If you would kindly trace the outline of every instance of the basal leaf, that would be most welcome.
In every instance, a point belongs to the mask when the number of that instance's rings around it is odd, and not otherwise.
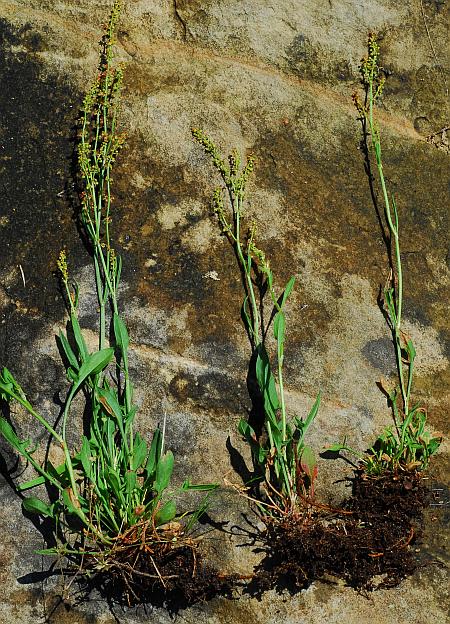
[[[91,450],[89,440],[83,434],[82,439],[82,447],[79,454],[79,458],[81,462],[85,474],[89,479],[92,475],[91,454]]]
[[[309,446],[305,446],[302,451],[300,459],[300,464],[302,469],[310,479],[314,478],[317,467],[317,463],[313,449]]]
[[[160,526],[169,522],[175,517],[176,513],[176,505],[174,501],[167,501],[155,515],[155,525]]]
[[[132,470],[138,470],[141,466],[146,458],[147,454],[147,446],[146,441],[142,438],[138,432],[137,432],[135,436],[133,448],[132,465]]]
[[[162,441],[162,435],[161,431],[158,427],[154,433],[151,445],[148,456],[145,470],[146,474],[146,481],[154,479],[154,474],[156,470],[156,467],[161,455]],[[147,487],[153,487],[151,484],[147,483]]]
[[[130,496],[136,487],[137,483],[137,476],[135,471],[133,470],[128,470],[125,474],[125,487],[127,495]]]
[[[214,483],[206,484],[191,484],[189,480],[185,480],[180,488],[184,491],[213,491],[217,489],[221,484],[212,484]]]
[[[244,437],[249,445],[256,460],[260,465],[264,465],[266,460],[267,454],[267,450],[262,447],[258,441],[255,433],[253,429],[245,419],[241,419],[238,426],[238,430],[240,434]]]
[[[52,506],[45,503],[36,497],[32,496],[23,499],[22,504],[25,510],[31,513],[35,513],[43,516],[52,518],[54,514]]]
[[[156,469],[156,475],[154,484],[154,488],[157,493],[160,494],[168,487],[172,474],[174,463],[174,457],[172,451],[167,451],[160,459],[157,464]]]

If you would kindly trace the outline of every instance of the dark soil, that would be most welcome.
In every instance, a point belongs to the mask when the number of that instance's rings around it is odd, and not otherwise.
[[[174,613],[194,603],[207,601],[218,595],[231,597],[235,580],[233,576],[222,574],[203,561],[196,540],[184,537],[172,541],[160,540],[142,542],[137,540],[131,543],[128,538],[117,542],[113,550],[105,556],[86,556],[81,573],[82,592],[86,597],[95,587],[109,602],[128,606],[144,605],[163,606]]]
[[[281,521],[267,520],[267,529],[264,536],[266,556],[258,568],[249,590],[256,595],[274,586],[280,590],[286,588],[293,592],[306,588],[316,579],[328,580],[332,577],[342,579],[350,586],[361,591],[395,587],[419,566],[414,547],[422,532],[423,511],[429,496],[428,491],[417,474],[388,475],[377,478],[369,478],[363,473],[358,473],[354,480],[352,496],[342,504],[341,509],[315,511],[313,505],[302,515],[288,517]]]

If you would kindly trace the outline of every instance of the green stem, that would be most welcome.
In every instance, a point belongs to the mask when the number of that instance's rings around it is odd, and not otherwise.
[[[252,329],[254,341],[254,347],[257,347],[261,343],[259,315],[254,288],[251,277],[251,267],[249,268],[244,256],[242,249],[242,245],[240,237],[240,218],[242,206],[242,200],[233,194],[232,204],[235,217],[236,231],[235,237],[236,243],[236,250],[238,258],[244,272],[248,294],[250,299],[252,312],[252,321],[253,325]]]
[[[407,416],[409,407],[409,398],[405,386],[401,348],[401,325],[402,315],[403,281],[399,239],[398,214],[394,199],[393,202],[395,221],[394,225],[392,218],[392,213],[383,170],[381,151],[381,144],[379,136],[373,120],[373,83],[371,79],[368,84],[369,112],[369,124],[372,143],[374,147],[376,163],[385,206],[385,213],[391,236],[394,240],[395,258],[395,265],[397,276],[397,284],[395,284],[395,275],[393,279],[394,305],[395,307],[395,319],[391,319],[393,330],[399,379],[404,411]]]
[[[283,364],[284,358],[283,354],[279,352],[278,355],[278,382],[280,394],[281,407],[282,429],[283,451],[283,456],[286,457],[286,431],[287,427],[286,418],[286,412],[284,391],[283,378]]]

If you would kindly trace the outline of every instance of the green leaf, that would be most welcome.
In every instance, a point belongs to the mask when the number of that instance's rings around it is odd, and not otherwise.
[[[85,475],[90,478],[92,474],[91,455],[91,450],[89,440],[83,434],[82,439],[82,447],[79,456]]]
[[[81,330],[77,316],[73,313],[70,314],[70,320],[74,336],[78,349],[81,362],[85,362],[89,356],[88,350],[83,336]]]
[[[217,489],[221,484],[212,484],[214,483],[206,484],[191,484],[189,479],[184,481],[181,487],[182,491],[213,491]]]
[[[238,430],[241,435],[245,438],[251,449],[255,459],[260,465],[264,465],[266,460],[267,454],[267,450],[262,447],[261,446],[256,438],[255,432],[246,420],[241,419],[238,426]]]
[[[138,409],[136,405],[134,405],[126,415],[125,420],[126,418],[126,426],[129,427],[133,422],[135,418]],[[131,390],[132,386],[130,382],[129,381]]]
[[[127,495],[130,496],[136,487],[137,483],[137,476],[135,471],[129,470],[125,473],[125,487]]]
[[[49,459],[46,464],[46,469],[49,475],[58,483],[63,487],[67,487],[70,483],[70,477],[69,472],[67,468],[66,462],[65,462],[57,467],[56,468]],[[72,466],[75,467],[74,464],[75,459],[72,459]]]
[[[120,426],[124,427],[123,426],[124,415],[116,394],[116,393],[111,390],[107,388],[103,388],[97,387],[96,392],[100,401],[108,413],[116,418]]]
[[[57,547],[53,547],[54,548],[35,550],[34,553],[40,555],[53,555],[58,554],[59,551]]]
[[[292,276],[287,283],[281,298],[280,307],[282,309],[289,296],[294,286],[296,281],[294,276]]]
[[[43,476],[41,476],[34,479],[28,481],[24,483],[18,485],[17,488],[18,491],[25,491],[46,483],[47,479]],[[63,468],[65,465],[64,463]]]
[[[121,490],[121,486],[118,475],[112,468],[108,467],[106,473],[107,471],[107,476],[108,484],[113,490],[117,498],[121,500],[123,498]]]
[[[10,372],[6,367],[2,369],[2,373],[0,377],[0,398],[8,402],[16,395],[20,396],[21,398],[25,398],[25,396],[22,389]]]
[[[126,352],[128,348],[129,344],[129,339],[128,332],[126,326],[124,322],[119,315],[115,313],[113,319],[114,330],[115,338],[117,345],[122,352]]]
[[[416,354],[416,352],[412,341],[410,340],[407,341],[406,349],[409,357],[410,363],[411,364],[412,364],[415,358]]]
[[[312,424],[314,420],[317,415],[320,405],[321,399],[321,393],[319,392],[313,405],[307,417],[303,423],[303,435],[305,435],[309,428]]]
[[[132,470],[138,470],[141,466],[146,458],[147,454],[147,445],[145,441],[137,431],[135,436],[133,448],[132,465]]]
[[[155,515],[155,525],[160,526],[169,522],[175,517],[176,513],[176,506],[174,501],[167,501]]]
[[[285,318],[284,313],[280,311],[275,315],[274,322],[274,336],[277,341],[277,349],[278,357],[280,361],[282,360],[284,347],[285,333]]]
[[[74,370],[78,371],[79,367],[79,363],[65,335],[61,331],[58,337],[60,344],[69,363]]]
[[[14,431],[12,427],[8,421],[4,417],[0,416],[0,433],[12,447],[25,457],[30,457],[30,448],[31,442],[29,439],[25,440],[21,440]]]
[[[285,329],[285,318],[284,313],[280,311],[275,315],[274,320],[274,336],[276,340],[277,340],[279,344],[284,341]]]
[[[53,518],[54,515],[52,506],[45,503],[36,497],[32,496],[23,499],[22,504],[25,510],[31,513],[35,513],[44,516]]]
[[[154,433],[151,445],[149,452],[145,470],[146,474],[146,481],[153,479],[159,459],[161,455],[162,441],[162,435],[161,431],[158,427]],[[151,484],[147,484],[147,488],[148,486]]]
[[[268,356],[264,345],[260,344],[257,348],[257,356],[255,369],[258,384],[263,395],[265,411],[274,423],[276,423],[276,411],[280,408],[280,404],[277,391],[274,377],[272,373]]]
[[[2,375],[1,377],[5,384],[11,384],[13,387],[17,385],[17,383],[15,379],[9,370],[5,366],[2,370]]]
[[[311,480],[316,476],[317,468],[317,463],[313,449],[309,446],[305,446],[301,454],[300,460],[300,464],[302,469],[307,475]]]
[[[244,301],[241,308],[241,318],[247,331],[248,331],[251,336],[252,333],[252,328],[251,319],[248,310],[248,297],[245,297]]]
[[[271,268],[267,267],[267,279],[269,290],[272,290],[273,286],[273,272],[269,269]]]
[[[78,367],[76,370],[71,367],[69,367],[66,372],[67,377],[68,381],[72,383],[76,383],[78,379]]]
[[[71,391],[75,392],[81,385],[86,378],[93,374],[96,374],[103,370],[110,362],[114,354],[114,348],[105,348],[88,356],[86,360],[83,363],[79,370],[78,377]]]
[[[174,463],[174,457],[172,451],[167,451],[160,459],[157,465],[156,470],[156,476],[154,484],[154,488],[157,493],[160,494],[168,487],[172,474]]]
[[[337,443],[326,447],[326,451],[336,452],[340,452],[342,450],[347,450],[345,444],[341,444]]]

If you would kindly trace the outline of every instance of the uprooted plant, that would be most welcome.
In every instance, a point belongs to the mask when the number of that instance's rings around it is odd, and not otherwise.
[[[129,335],[119,310],[118,297],[122,263],[111,242],[111,189],[113,164],[124,143],[124,136],[117,130],[123,70],[113,62],[113,45],[121,4],[116,0],[102,41],[98,76],[83,102],[78,141],[78,161],[80,181],[82,188],[79,221],[93,261],[99,313],[99,350],[89,352],[78,318],[79,288],[69,275],[65,250],[60,253],[58,266],[66,294],[69,317],[67,336],[62,331],[57,339],[64,356],[70,386],[60,419],[62,426],[54,425],[31,405],[21,387],[9,370],[4,368],[0,376],[0,393],[3,400],[17,402],[47,430],[51,437],[51,443],[63,449],[64,461],[56,467],[48,457],[42,463],[35,457],[37,448],[30,440],[21,440],[7,418],[0,417],[0,432],[7,441],[38,473],[37,478],[17,486],[21,492],[43,485],[54,492],[48,503],[33,495],[23,499],[25,510],[54,520],[54,546],[38,552],[59,555],[76,564],[79,574],[105,579],[118,595],[126,595],[129,602],[149,601],[153,589],[165,597],[172,592],[189,601],[214,595],[224,584],[217,574],[203,566],[192,529],[206,508],[209,493],[216,488],[215,484],[192,485],[187,479],[178,489],[171,486],[174,457],[170,450],[166,450],[165,423],[156,429],[150,446],[134,428],[137,407],[133,402],[133,388],[129,373]],[[76,449],[70,449],[67,434],[73,423],[73,400],[80,394],[85,396],[89,418],[88,435],[83,435]],[[176,501],[182,493],[191,490],[208,492],[198,506],[183,515],[177,511]],[[110,333],[112,346],[107,346]]]
[[[433,434],[427,428],[427,414],[425,408],[418,403],[412,404],[411,398],[416,351],[412,340],[404,331],[402,325],[403,303],[403,274],[400,245],[399,213],[394,195],[389,193],[383,171],[382,152],[379,126],[374,118],[374,108],[383,91],[385,79],[379,64],[379,48],[375,35],[370,34],[368,41],[368,57],[362,60],[360,70],[365,96],[363,103],[355,93],[353,99],[362,123],[368,166],[370,176],[370,150],[374,155],[384,207],[384,214],[387,231],[388,253],[390,264],[389,274],[384,290],[384,313],[391,332],[395,352],[398,377],[398,383],[394,389],[388,392],[388,399],[392,410],[394,423],[382,432],[368,453],[362,455],[345,444],[332,446],[333,450],[346,450],[356,455],[360,460],[365,473],[369,475],[383,475],[389,472],[393,474],[400,472],[413,473],[423,471],[427,468],[431,456],[436,453],[442,440],[441,434]],[[367,145],[368,138],[371,146]]]
[[[402,328],[403,277],[400,247],[398,208],[394,196],[389,194],[383,170],[380,130],[374,119],[375,102],[382,95],[384,80],[379,63],[379,49],[375,36],[370,33],[368,44],[368,57],[362,60],[360,68],[365,95],[363,103],[355,93],[353,100],[361,118],[367,157],[366,168],[371,181],[370,152],[374,154],[383,199],[390,268],[388,280],[384,290],[383,310],[392,335],[397,364],[398,384],[391,392],[386,393],[392,410],[394,424],[385,429],[368,452],[360,453],[347,445],[346,441],[329,447],[331,451],[349,451],[361,461],[353,483],[353,495],[342,505],[349,515],[322,534],[321,547],[326,562],[326,552],[333,551],[333,563],[325,565],[326,572],[343,576],[350,584],[367,589],[374,589],[374,577],[379,577],[378,587],[393,587],[417,568],[417,561],[410,546],[420,537],[423,511],[429,497],[426,488],[421,482],[421,475],[428,466],[430,458],[439,448],[442,436],[428,432],[426,410],[419,404],[411,405],[415,352],[413,343]],[[298,535],[292,546],[299,556],[304,553],[304,536]],[[286,565],[286,551],[278,561],[281,571]],[[317,556],[315,566],[323,566],[323,556]],[[369,138],[371,149],[367,144]]]
[[[216,189],[213,195],[213,207],[222,231],[233,248],[241,274],[245,295],[241,310],[241,315],[252,347],[251,368],[250,373],[257,380],[260,401],[262,405],[261,426],[253,427],[247,419],[240,419],[239,431],[250,446],[256,473],[255,482],[263,485],[264,493],[254,500],[263,514],[280,520],[304,512],[308,505],[308,499],[314,497],[314,481],[317,475],[317,465],[313,449],[305,443],[305,437],[319,409],[320,394],[305,420],[299,417],[288,418],[286,407],[283,371],[286,325],[284,308],[296,280],[292,276],[282,291],[277,293],[274,284],[274,276],[264,252],[256,244],[256,225],[253,221],[243,233],[244,203],[247,182],[253,170],[255,160],[250,156],[244,165],[237,151],[233,151],[226,162],[213,142],[201,130],[193,129],[193,136],[203,147],[206,153],[211,156],[214,166],[221,176],[224,186]],[[265,340],[271,325],[276,343],[276,375],[275,377]],[[270,298],[271,310],[267,323],[264,322],[263,305],[266,293]]]
[[[317,466],[312,448],[305,444],[305,435],[312,424],[319,408],[319,395],[306,419],[295,418],[288,422],[284,397],[283,370],[285,327],[284,306],[294,285],[294,278],[290,279],[280,295],[275,292],[273,274],[265,255],[255,244],[256,229],[253,223],[245,235],[241,234],[246,184],[253,167],[252,157],[241,169],[239,156],[233,151],[226,163],[211,140],[202,131],[194,130],[193,135],[211,157],[222,178],[225,188],[216,189],[213,196],[213,207],[223,232],[232,245],[239,265],[245,292],[241,313],[252,347],[251,367],[258,384],[263,423],[260,431],[243,418],[238,427],[251,448],[256,475],[254,481],[263,488],[239,490],[257,506],[266,526],[261,535],[267,555],[257,567],[248,591],[257,595],[274,586],[280,589],[287,588],[295,592],[327,574],[344,578],[351,586],[371,589],[373,577],[382,572],[384,563],[395,568],[392,562],[399,559],[396,552],[380,559],[386,527],[374,524],[374,518],[387,518],[384,502],[366,495],[345,501],[341,508],[332,508],[314,499],[314,480],[317,474]],[[267,332],[272,323],[276,347],[277,379],[273,373],[266,345]],[[262,303],[267,292],[271,298],[272,310],[264,327]],[[398,581],[399,576],[394,573],[385,581],[385,587]],[[402,531],[392,533],[402,546]],[[229,212],[225,211],[224,192],[228,195]]]
[[[266,257],[255,243],[256,228],[253,224],[243,238],[241,230],[246,183],[253,168],[252,158],[241,169],[239,156],[233,152],[226,163],[212,141],[197,129],[192,133],[211,157],[222,178],[225,188],[214,191],[214,208],[223,232],[233,246],[241,273],[246,295],[242,308],[242,316],[252,345],[254,370],[263,404],[263,436],[247,420],[240,420],[239,429],[249,444],[266,494],[256,500],[266,519],[267,532],[263,535],[268,554],[258,567],[250,590],[257,594],[274,586],[295,591],[326,575],[343,578],[350,586],[365,590],[394,587],[418,566],[411,547],[420,535],[420,524],[427,495],[417,476],[426,466],[440,444],[440,437],[426,432],[426,411],[418,405],[411,406],[411,397],[415,351],[412,341],[405,334],[402,327],[403,280],[399,243],[399,220],[395,200],[389,198],[383,173],[379,132],[373,120],[374,101],[381,94],[383,83],[378,65],[378,48],[373,37],[369,38],[369,57],[362,62],[361,71],[366,92],[365,105],[354,99],[370,132],[385,204],[386,221],[389,229],[393,261],[389,281],[384,293],[387,319],[393,336],[399,375],[399,387],[388,395],[396,422],[382,433],[371,451],[360,455],[362,470],[357,472],[352,495],[336,509],[312,499],[317,466],[311,449],[305,445],[305,434],[315,418],[319,404],[319,397],[305,421],[297,418],[288,423],[284,400],[283,369],[285,329],[284,307],[295,281],[291,279],[279,296],[275,291],[273,275]],[[266,346],[267,331],[272,322],[276,346],[277,376],[273,374]],[[273,306],[267,326],[263,326],[262,299],[268,292]],[[224,189],[231,207],[231,218],[224,208]],[[335,451],[350,450],[345,442],[332,447]]]

